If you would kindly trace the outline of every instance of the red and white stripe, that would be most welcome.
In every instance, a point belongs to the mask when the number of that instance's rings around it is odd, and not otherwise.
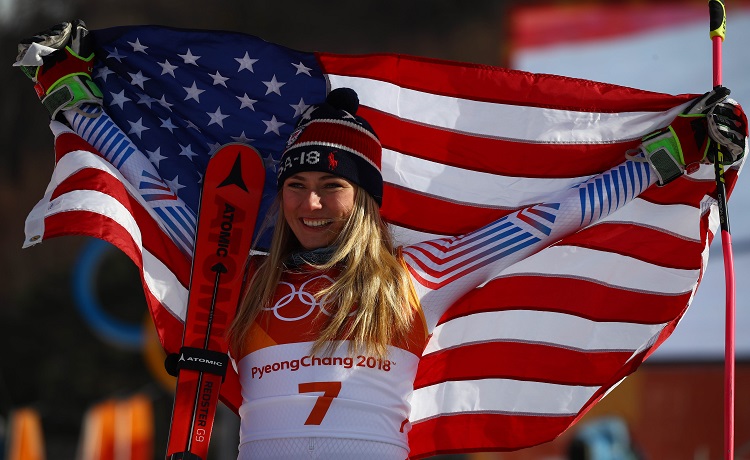
[[[187,304],[191,262],[160,225],[152,210],[136,190],[111,163],[107,161],[89,144],[60,123],[52,122],[51,128],[55,134],[56,166],[44,196],[27,216],[25,248],[47,239],[65,235],[83,235],[102,239],[114,245],[129,257],[139,269],[147,303],[162,344],[168,353],[177,352],[182,344],[182,333]],[[230,408],[237,409],[241,401],[236,373],[230,372],[225,381],[223,399]]]
[[[127,254],[139,268],[148,302],[155,317],[167,322],[183,321],[187,301],[187,289],[190,273],[190,262],[158,224],[151,210],[138,193],[113,165],[99,155],[96,150],[77,135],[54,121],[57,163],[45,196],[33,209],[26,221],[26,246],[36,243],[40,236],[46,239],[61,235],[78,234],[105,239]],[[179,348],[182,336],[162,337],[162,342]],[[159,328],[160,332],[172,330]]]

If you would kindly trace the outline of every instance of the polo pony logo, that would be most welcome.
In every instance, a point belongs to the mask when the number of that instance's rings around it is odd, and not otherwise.
[[[330,170],[334,170],[336,169],[338,165],[338,161],[335,157],[334,155],[334,151],[331,151],[328,155],[329,168]]]

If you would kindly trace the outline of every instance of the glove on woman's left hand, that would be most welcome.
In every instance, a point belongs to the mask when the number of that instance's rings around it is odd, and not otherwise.
[[[748,120],[742,108],[737,102],[730,98],[727,98],[712,107],[709,111],[707,116],[708,132],[710,138],[724,148],[721,151],[722,157],[720,158],[725,165],[732,164],[739,160],[744,156],[748,134]],[[710,162],[715,161],[712,157],[712,150],[710,149],[707,157]]]
[[[646,161],[650,163],[658,178],[658,184],[663,185],[681,176],[692,165],[714,163],[714,149],[712,143],[721,146],[719,159],[723,165],[732,164],[743,158],[748,134],[748,123],[746,115],[739,104],[728,97],[730,90],[724,87],[717,87],[698,98],[668,126],[644,137],[640,149]]]

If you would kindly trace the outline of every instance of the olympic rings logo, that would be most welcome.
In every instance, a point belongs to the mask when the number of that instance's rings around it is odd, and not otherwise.
[[[325,306],[328,303],[326,295],[317,300],[315,295],[306,289],[312,283],[321,280],[325,280],[328,284],[332,284],[334,280],[325,274],[311,279],[310,279],[301,284],[298,289],[295,285],[282,281],[279,284],[279,289],[289,288],[289,292],[281,296],[272,307],[264,308],[265,311],[273,311],[274,316],[281,321],[292,322],[304,319],[310,316],[318,307],[326,316],[332,316]],[[283,309],[292,303],[296,298],[299,304],[309,307],[300,314],[296,316],[285,316]],[[355,314],[351,312],[350,316]]]

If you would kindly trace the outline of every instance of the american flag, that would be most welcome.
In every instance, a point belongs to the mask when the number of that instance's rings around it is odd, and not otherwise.
[[[227,142],[247,142],[263,153],[267,166],[266,205],[275,192],[274,166],[298,117],[307,106],[321,102],[330,88],[351,87],[360,95],[360,114],[371,122],[383,143],[384,214],[401,244],[466,233],[519,210],[542,204],[623,162],[625,152],[636,147],[643,135],[668,124],[694,95],[666,95],[590,81],[394,54],[344,55],[299,52],[243,34],[144,26],[94,30],[97,59],[95,80],[103,90],[106,116],[96,117],[67,112],[72,131],[55,122],[57,165],[47,193],[27,219],[27,245],[64,234],[86,234],[110,241],[130,256],[140,269],[149,308],[166,351],[173,352],[180,347],[202,175],[213,151]],[[445,313],[421,357],[412,404],[410,443],[412,459],[441,453],[521,449],[554,439],[631,372],[668,337],[687,308],[701,278],[718,221],[712,167],[706,166],[664,187],[653,186],[603,220],[590,213],[581,215],[582,229],[506,269],[458,301]],[[580,192],[582,210],[593,210],[610,182],[595,180]],[[236,374],[231,372],[221,390],[224,402],[235,411],[241,402]],[[739,173],[736,167],[726,171],[730,190]],[[625,169],[620,172],[635,182],[641,170]]]

